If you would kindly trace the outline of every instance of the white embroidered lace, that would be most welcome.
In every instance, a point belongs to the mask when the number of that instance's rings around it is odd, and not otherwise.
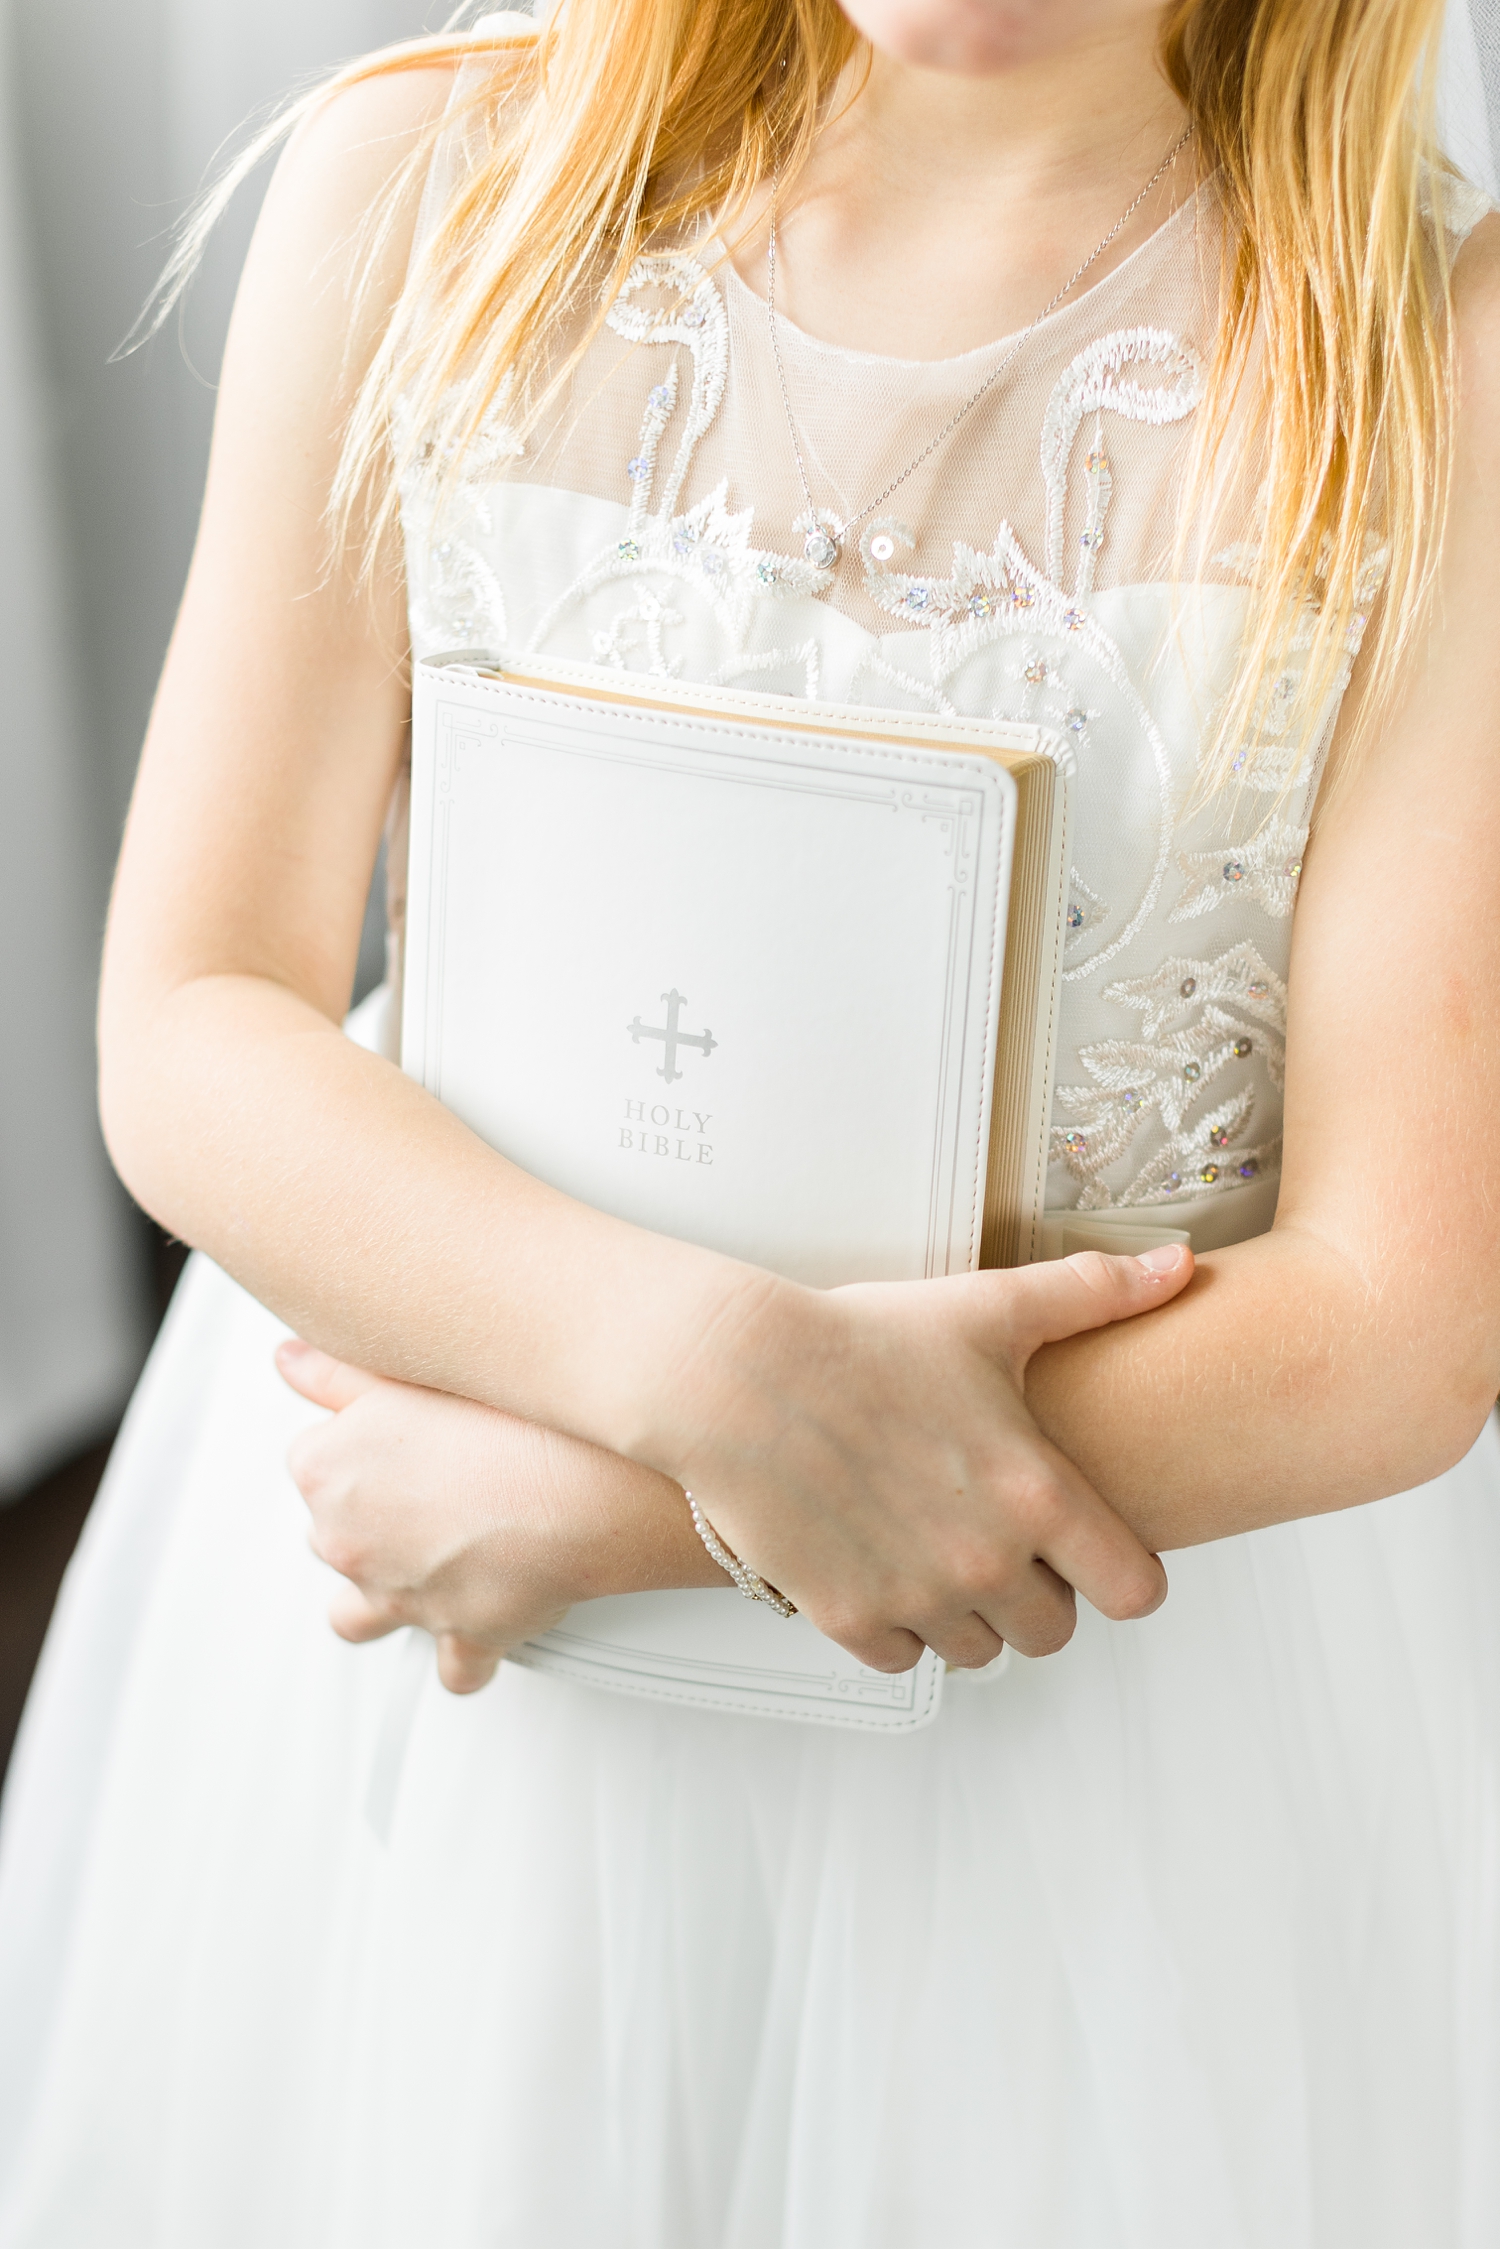
[[[498,423],[439,522],[420,469],[404,493],[413,639],[419,654],[466,646],[588,660],[663,676],[904,708],[1043,720],[1059,729],[1076,773],[1076,827],[1049,1208],[1197,1203],[1278,1170],[1287,953],[1319,742],[1285,740],[1287,682],[1263,699],[1248,783],[1181,825],[1209,720],[1231,677],[1245,609],[1250,527],[1214,526],[1215,551],[1186,585],[1172,580],[1184,453],[1211,335],[1218,218],[1210,184],[1100,281],[1035,328],[984,402],[901,489],[901,510],[863,525],[856,554],[833,572],[804,558],[805,506],[786,436],[764,305],[715,247],[639,261],[547,430],[520,456]],[[875,488],[1011,341],[935,363],[903,361],[829,347],[777,316],[782,355],[809,461],[839,503]],[[1220,950],[1188,960],[1172,950],[1176,926],[1213,917]],[[1454,234],[1466,233],[1484,204],[1467,196],[1448,212]],[[1367,594],[1377,588],[1382,557],[1372,548]]]

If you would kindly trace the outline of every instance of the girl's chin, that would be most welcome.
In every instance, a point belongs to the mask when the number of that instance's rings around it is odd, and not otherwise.
[[[845,14],[876,50],[899,64],[965,76],[990,76],[1021,68],[1067,46],[1081,33],[1116,15],[1123,18],[1148,11],[1141,0],[841,0]]]

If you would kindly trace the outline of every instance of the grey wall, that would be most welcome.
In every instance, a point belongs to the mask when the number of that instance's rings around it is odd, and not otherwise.
[[[119,1411],[150,1330],[145,1233],[108,1171],[94,1120],[91,1017],[106,890],[151,697],[189,557],[213,412],[213,378],[258,190],[249,191],[221,230],[180,323],[123,364],[109,364],[159,273],[169,228],[246,118],[343,58],[430,28],[425,0],[39,0],[0,0],[0,658],[8,688],[0,709],[0,1500],[97,1435]],[[445,0],[432,0],[432,28],[452,13]]]
[[[75,622],[85,652],[90,764],[115,821],[123,812],[150,698],[190,551],[212,417],[213,385],[235,281],[258,201],[258,188],[246,192],[216,241],[181,321],[122,365],[108,362],[148,294],[164,256],[166,231],[245,120],[341,59],[443,22],[450,10],[418,0],[68,0],[15,0],[23,183],[39,290],[40,344],[56,417]]]

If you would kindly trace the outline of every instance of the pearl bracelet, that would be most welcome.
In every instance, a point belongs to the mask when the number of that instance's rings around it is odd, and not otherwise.
[[[702,1512],[690,1491],[684,1491],[694,1525],[705,1548],[713,1560],[731,1579],[745,1598],[768,1605],[784,1619],[798,1614],[795,1606],[727,1548]]]

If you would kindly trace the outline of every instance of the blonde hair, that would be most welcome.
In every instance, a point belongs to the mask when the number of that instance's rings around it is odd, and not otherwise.
[[[1316,754],[1324,716],[1379,601],[1353,749],[1390,702],[1400,667],[1428,612],[1448,493],[1454,379],[1448,250],[1443,207],[1452,174],[1434,147],[1432,115],[1443,0],[1177,0],[1163,30],[1162,61],[1215,166],[1228,222],[1220,330],[1194,446],[1188,485],[1207,493],[1236,407],[1255,415],[1264,434],[1251,561],[1253,594],[1237,682],[1208,744],[1197,801],[1289,742]],[[1284,794],[1297,779],[1297,762],[1281,758]]]
[[[1362,708],[1379,712],[1428,606],[1446,499],[1453,381],[1446,240],[1430,199],[1446,185],[1429,118],[1443,0],[1174,0],[1161,33],[1162,68],[1196,126],[1203,161],[1216,170],[1228,222],[1223,314],[1193,449],[1190,482],[1204,494],[1216,487],[1231,421],[1263,429],[1247,632],[1238,680],[1212,731],[1200,787],[1209,791],[1276,751],[1316,735],[1381,589]],[[411,196],[439,132],[464,124],[472,156],[421,249],[352,413],[331,508],[342,533],[361,514],[372,551],[390,522],[398,479],[419,446],[441,482],[498,411],[517,436],[535,423],[585,348],[637,256],[710,216],[730,229],[775,161],[790,186],[861,43],[834,0],[569,0],[543,28],[515,15],[369,57],[306,96],[249,148],[195,214],[168,269],[160,319],[234,187],[277,137],[332,91],[385,73],[450,61],[469,64],[450,112],[432,125],[391,184],[384,222]]]

